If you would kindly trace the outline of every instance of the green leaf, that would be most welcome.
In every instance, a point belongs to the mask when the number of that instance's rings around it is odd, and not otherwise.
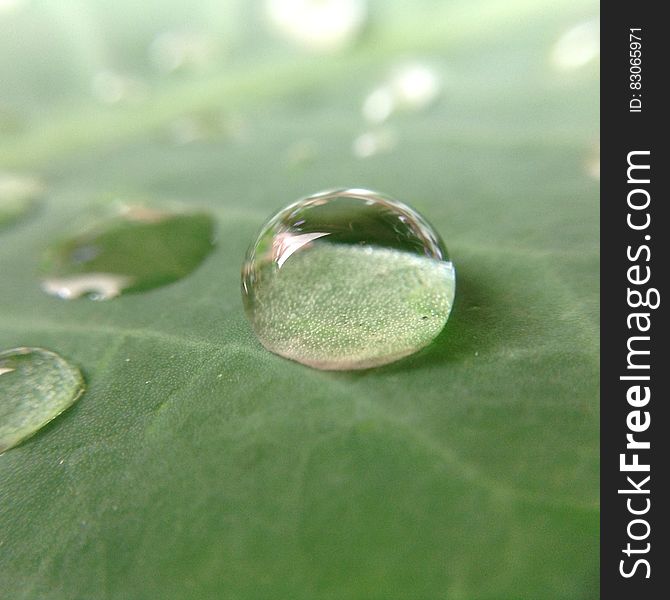
[[[82,369],[88,389],[77,403],[24,443],[0,455],[0,597],[19,599],[305,599],[590,600],[598,597],[599,484],[598,347],[598,184],[585,169],[598,135],[598,62],[561,72],[550,65],[551,45],[570,27],[597,14],[597,3],[518,0],[370,2],[370,23],[356,46],[338,55],[304,55],[270,32],[255,4],[244,2],[139,3],[94,1],[83,3],[20,3],[0,16],[0,112],[16,120],[0,132],[1,169],[38,177],[45,185],[40,207],[0,230],[0,350],[23,346],[47,347]],[[273,355],[261,347],[244,316],[239,289],[240,266],[247,247],[267,216],[299,197],[332,187],[368,187],[416,207],[441,232],[457,270],[457,293],[452,316],[436,342],[420,353],[382,368],[350,373],[317,371]],[[47,248],[96,221],[109,207],[108,198],[147,197],[155,207],[178,205],[213,215],[217,224],[217,247],[194,272],[171,284],[104,302],[59,300],[40,290],[39,267]],[[360,112],[361,102],[395,64],[410,57],[432,64],[444,81],[443,94],[431,109],[391,116],[398,147],[365,160],[353,156],[352,140],[368,129]],[[151,68],[145,50],[156,32],[179,29],[203,31],[225,48],[203,69],[163,76]],[[141,80],[144,92],[118,105],[100,105],[90,96],[91,80],[100,69],[115,69]],[[173,144],[175,122],[185,118],[206,132],[192,143]],[[296,148],[311,148],[309,160],[295,163]],[[219,114],[224,125],[214,127],[203,115]]]

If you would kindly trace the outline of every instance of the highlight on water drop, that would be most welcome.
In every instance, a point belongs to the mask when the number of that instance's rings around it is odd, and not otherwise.
[[[85,386],[83,378],[79,369],[54,352],[40,348],[20,347],[0,352],[0,454],[13,447],[34,434],[77,401],[84,392]]]
[[[260,342],[272,352],[315,368],[331,370],[362,369],[386,364],[413,353],[430,344],[444,327],[451,311],[455,292],[455,271],[441,238],[422,216],[405,204],[373,191],[358,189],[342,189],[313,195],[288,206],[269,219],[248,251],[242,269],[242,294],[247,315]]]

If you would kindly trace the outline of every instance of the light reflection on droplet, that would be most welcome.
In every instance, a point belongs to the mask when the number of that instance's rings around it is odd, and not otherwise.
[[[553,47],[550,58],[553,66],[559,70],[567,71],[577,69],[586,65],[598,56],[600,52],[600,26],[598,17],[580,23],[571,28],[560,37]]]
[[[350,45],[362,29],[367,15],[367,3],[362,0],[266,0],[266,13],[269,20],[280,34],[309,50],[330,52],[340,50]]]
[[[42,286],[45,292],[63,299],[76,299],[86,296],[93,300],[108,300],[119,296],[125,288],[130,286],[133,282],[133,277],[102,273],[87,273],[68,277],[53,277],[43,279]]]
[[[352,151],[355,156],[362,159],[372,157],[376,155],[391,152],[397,145],[398,141],[396,133],[392,130],[388,128],[383,128],[363,133],[355,138],[352,144]]]

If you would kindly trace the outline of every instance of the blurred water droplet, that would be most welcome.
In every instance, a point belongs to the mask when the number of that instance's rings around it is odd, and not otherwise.
[[[0,0],[0,14],[4,12],[7,13],[21,9],[26,3],[26,0]]]
[[[0,171],[0,228],[18,219],[34,206],[39,197],[44,193],[44,186],[39,179],[34,176],[3,172]]]
[[[97,300],[108,300],[123,293],[140,292],[171,283],[187,275],[197,268],[213,248],[214,221],[209,215],[197,213],[175,213],[143,207],[125,207],[118,216],[66,241],[54,245],[46,255],[46,272],[41,285],[45,292],[68,300],[84,296]]]
[[[146,87],[139,79],[124,75],[111,70],[102,70],[94,75],[91,84],[91,90],[93,95],[98,101],[110,105],[128,101],[140,101],[145,97],[147,92]]]
[[[596,145],[591,151],[587,157],[584,164],[585,170],[588,175],[595,180],[600,180],[600,146]]]
[[[398,144],[397,136],[394,131],[386,128],[376,130],[363,133],[353,140],[352,151],[355,156],[359,158],[369,158],[378,154],[391,152]]]
[[[286,160],[289,167],[294,168],[298,168],[306,165],[314,161],[318,154],[318,147],[315,141],[310,139],[303,139],[295,142],[288,147],[286,151]]]
[[[441,91],[441,81],[436,71],[427,65],[417,62],[411,62],[398,65],[393,69],[385,82],[370,92],[363,102],[362,111],[363,116],[368,122],[376,124],[384,122],[397,110],[407,110],[416,111],[425,109],[436,101]]]
[[[149,59],[156,69],[167,74],[180,70],[199,69],[205,66],[212,60],[214,52],[214,41],[205,34],[200,33],[181,31],[165,31],[156,36],[149,48]]]
[[[437,336],[448,319],[455,291],[455,273],[443,244],[436,232],[419,214],[406,205],[368,190],[353,189],[326,192],[301,200],[285,208],[270,219],[248,251],[242,270],[242,292],[247,314],[260,341],[270,351],[313,367],[325,369],[359,369],[386,364],[423,348]]]
[[[221,111],[211,110],[209,111],[200,111],[182,115],[171,122],[168,127],[168,133],[172,142],[178,145],[184,145],[193,143],[233,137],[237,134],[236,128],[239,123],[234,119],[227,118]]]
[[[441,81],[435,70],[425,64],[417,63],[408,63],[396,67],[391,76],[389,84],[392,90],[396,103],[399,107],[414,110],[421,110],[426,108],[436,101],[441,91]]]
[[[577,69],[586,65],[598,56],[600,52],[600,26],[598,17],[580,23],[571,28],[561,36],[555,44],[551,52],[551,62],[556,69],[569,71]]]
[[[331,52],[341,50],[351,44],[360,32],[367,16],[367,2],[360,0],[266,0],[266,12],[269,19],[278,32],[290,40],[309,50],[316,51]]]
[[[392,90],[390,86],[384,85],[373,90],[365,99],[363,104],[362,111],[364,118],[371,123],[378,124],[384,122],[392,113],[395,108],[395,98]]]
[[[13,447],[32,435],[74,403],[84,391],[84,383],[80,371],[57,354],[44,349],[21,347],[0,352],[0,454]]]

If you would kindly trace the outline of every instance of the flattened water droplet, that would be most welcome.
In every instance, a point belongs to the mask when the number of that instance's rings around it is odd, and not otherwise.
[[[124,293],[140,292],[171,283],[187,275],[197,268],[213,248],[214,221],[208,214],[194,213],[174,213],[143,207],[126,207],[120,215],[88,231],[52,247],[46,256],[47,274],[43,279],[42,286],[47,293],[66,299],[72,299],[84,296],[98,300],[106,300]]]
[[[0,228],[10,223],[15,221],[25,214],[35,203],[44,190],[43,184],[35,177],[31,176],[0,172]]]
[[[27,348],[23,347],[0,352],[0,454],[29,437],[69,407],[80,397],[84,390],[84,382],[80,371],[57,354],[40,348]]]
[[[350,44],[362,29],[367,15],[367,3],[362,0],[266,0],[266,12],[270,21],[281,34],[309,50],[327,52],[341,50]]]
[[[455,291],[455,273],[444,246],[434,229],[417,213],[406,205],[371,191],[352,189],[320,193],[292,204],[271,218],[248,251],[242,270],[242,291],[246,312],[261,343],[270,351],[316,368],[335,370],[360,369],[386,364],[413,353],[429,344],[442,330],[450,313]]]

